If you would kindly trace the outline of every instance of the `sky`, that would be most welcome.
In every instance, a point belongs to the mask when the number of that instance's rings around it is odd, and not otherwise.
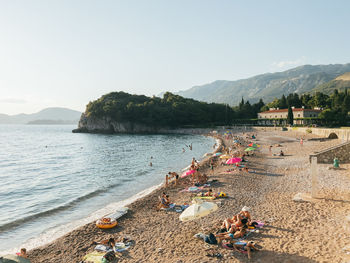
[[[333,64],[350,62],[350,15],[350,1],[330,0],[274,0],[237,1],[233,0],[137,0],[49,0],[0,0],[0,113],[10,114],[33,113],[47,107],[64,107],[84,111],[87,103],[113,91],[123,91],[134,94],[157,95],[164,91],[175,92],[219,80],[235,80],[269,72],[283,71],[304,64]]]

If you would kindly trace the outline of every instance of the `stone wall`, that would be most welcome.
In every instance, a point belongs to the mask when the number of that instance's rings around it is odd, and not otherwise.
[[[350,129],[342,128],[317,128],[297,127],[290,127],[287,129],[299,132],[308,133],[306,132],[311,130],[311,132],[312,134],[317,135],[322,137],[327,138],[332,134],[333,135],[337,135],[337,139],[338,138],[344,141],[350,141]]]
[[[345,163],[350,163],[350,142],[346,142],[329,148],[315,153],[310,155],[310,163],[311,161],[311,157],[316,156],[317,158],[317,163],[333,163],[333,159],[336,157],[340,160],[340,164]]]

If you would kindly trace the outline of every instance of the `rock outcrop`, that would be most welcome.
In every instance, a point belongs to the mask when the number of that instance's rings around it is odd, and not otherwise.
[[[121,133],[168,133],[171,129],[169,128],[148,126],[143,124],[130,122],[117,122],[113,120],[109,117],[103,117],[99,118],[93,117],[88,117],[83,113],[80,119],[78,124],[78,128],[71,131],[74,133],[104,133],[108,134]]]

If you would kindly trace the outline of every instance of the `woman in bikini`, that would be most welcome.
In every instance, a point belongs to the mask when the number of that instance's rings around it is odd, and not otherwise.
[[[251,224],[252,219],[251,221],[251,219],[250,208],[246,206],[244,206],[239,214],[242,219],[247,219],[248,226],[250,224]]]
[[[235,227],[240,227],[244,225],[248,222],[248,219],[242,217],[242,216],[239,212],[239,214],[233,216],[232,219],[228,218],[223,221],[222,228],[230,229],[231,225],[235,225]]]

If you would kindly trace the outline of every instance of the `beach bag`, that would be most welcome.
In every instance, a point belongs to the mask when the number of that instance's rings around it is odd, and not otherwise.
[[[205,237],[204,241],[209,244],[216,245],[217,243],[216,236],[215,238],[214,234],[210,233],[209,235]]]
[[[102,263],[103,262],[108,262],[108,263],[110,262],[114,262],[116,259],[115,253],[112,251],[110,251],[106,253],[103,257]]]

